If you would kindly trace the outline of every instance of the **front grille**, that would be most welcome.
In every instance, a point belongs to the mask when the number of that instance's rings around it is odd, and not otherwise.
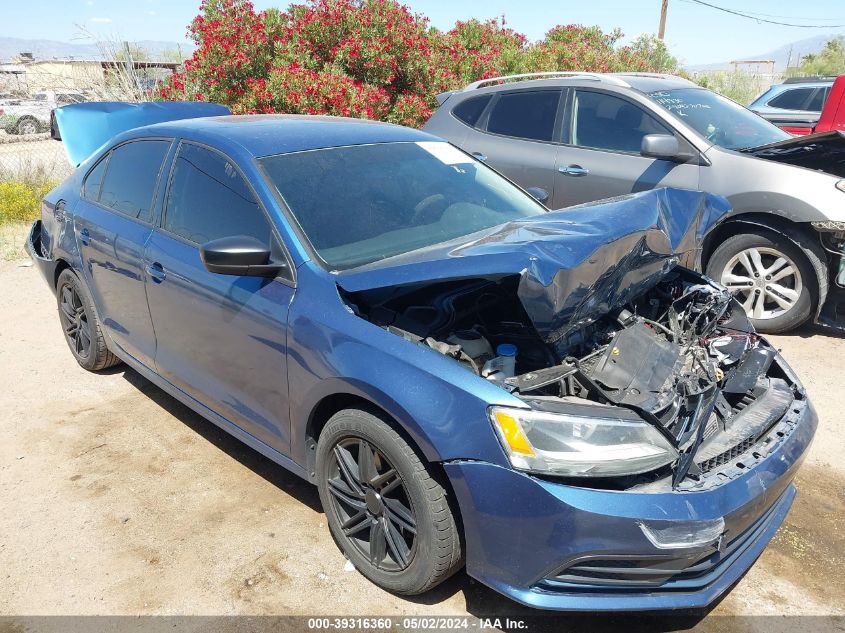
[[[751,448],[756,443],[756,438],[752,436],[747,438],[743,441],[718,455],[703,461],[697,464],[703,474],[713,469],[724,465],[741,455]]]
[[[548,591],[563,592],[571,591],[620,592],[642,589],[669,591],[689,591],[705,587],[717,578],[764,532],[780,504],[780,499],[749,528],[742,534],[728,543],[722,552],[714,548],[704,554],[649,556],[595,557],[581,559],[571,563],[563,569],[539,582],[537,588]]]

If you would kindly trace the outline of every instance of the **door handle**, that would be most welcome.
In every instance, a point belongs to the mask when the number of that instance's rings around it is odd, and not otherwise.
[[[559,172],[565,175],[577,177],[588,175],[590,173],[589,169],[584,168],[576,164],[566,166],[562,166],[558,168]]]
[[[90,232],[86,227],[80,230],[79,236],[80,242],[84,245],[89,245],[90,241]]]
[[[166,277],[166,273],[162,265],[157,262],[145,265],[145,270],[154,283],[160,283],[164,281]]]
[[[471,155],[477,159],[483,162],[487,160],[487,156],[484,154],[480,152],[472,152]]]

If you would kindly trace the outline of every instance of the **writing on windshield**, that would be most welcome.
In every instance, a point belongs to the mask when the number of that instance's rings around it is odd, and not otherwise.
[[[653,92],[649,95],[653,101],[680,118],[688,125],[710,142],[729,149],[742,149],[772,143],[789,138],[788,134],[757,115],[729,99],[708,90],[699,88],[686,88],[674,90]]]

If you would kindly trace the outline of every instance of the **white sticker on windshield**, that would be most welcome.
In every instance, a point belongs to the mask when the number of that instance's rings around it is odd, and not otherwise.
[[[443,163],[447,165],[451,165],[465,163],[471,163],[472,159],[468,156],[453,146],[446,142],[428,141],[415,142],[420,147],[428,152]]]

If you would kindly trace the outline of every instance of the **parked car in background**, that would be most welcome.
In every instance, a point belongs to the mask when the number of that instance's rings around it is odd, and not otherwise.
[[[835,77],[824,78],[816,77],[798,77],[786,79],[782,84],[774,84],[747,106],[752,111],[780,126],[779,121],[800,120],[817,120],[829,95]]]
[[[83,369],[98,370],[124,362],[159,387],[283,467],[317,485],[331,535],[357,570],[384,589],[401,594],[425,593],[465,565],[468,573],[508,597],[537,608],[576,610],[665,609],[706,606],[731,587],[754,562],[785,518],[795,494],[794,479],[818,422],[802,385],[775,348],[755,333],[742,308],[726,289],[678,263],[695,257],[697,241],[729,208],[724,198],[665,188],[555,214],[483,163],[423,131],[363,120],[283,115],[219,117],[220,105],[168,104],[81,104],[55,110],[59,135],[80,169],[46,196],[26,246],[56,298],[59,320],[71,352]]]
[[[768,120],[791,134],[800,136],[845,129],[845,76],[841,76],[832,81],[829,92],[826,96],[823,107],[820,112],[808,112],[782,113],[765,115],[761,113]]]
[[[31,98],[11,99],[0,101],[0,128],[4,129],[8,134],[25,135],[48,131],[50,127],[50,113],[54,108],[69,104],[83,102],[87,100],[83,93],[75,91],[42,91],[34,94]]]
[[[703,240],[702,264],[707,274],[734,291],[758,330],[771,333],[789,330],[813,318],[838,327],[845,326],[845,259],[845,161],[829,159],[832,152],[842,156],[842,138],[805,145],[742,106],[679,77],[647,74],[597,74],[572,72],[496,78],[476,82],[461,90],[440,95],[441,105],[423,129],[448,140],[485,162],[526,188],[538,187],[548,192],[548,207],[556,209],[608,197],[667,186],[714,192],[727,198],[733,206],[730,217]]]

